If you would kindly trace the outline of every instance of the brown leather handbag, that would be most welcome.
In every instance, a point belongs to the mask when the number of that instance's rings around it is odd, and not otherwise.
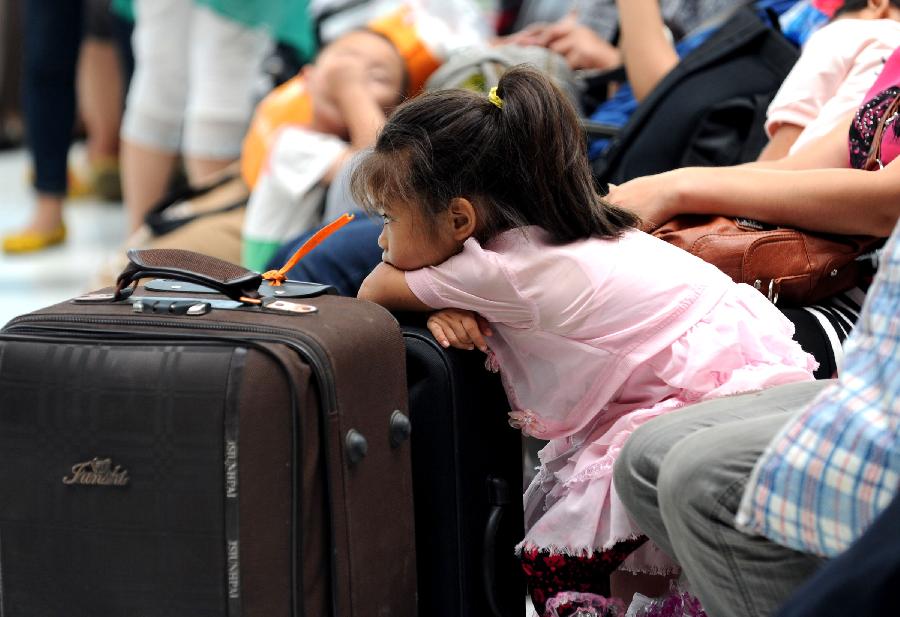
[[[774,303],[787,306],[808,305],[851,288],[860,282],[863,266],[857,258],[873,251],[883,243],[884,239],[869,236],[826,234],[764,224],[756,220],[712,215],[678,215],[656,230],[652,234],[693,254],[718,267],[735,281],[751,284],[763,293]],[[876,170],[881,167],[881,145],[884,131],[900,114],[900,94],[897,94],[882,116],[874,134],[865,169]]]
[[[859,282],[863,269],[858,257],[873,250],[882,243],[883,239],[866,236],[820,234],[789,228],[769,226],[754,220],[713,215],[679,215],[653,232],[654,236],[671,243],[715,265],[735,281],[751,284],[763,293],[774,303],[787,306],[807,305],[851,288]]]

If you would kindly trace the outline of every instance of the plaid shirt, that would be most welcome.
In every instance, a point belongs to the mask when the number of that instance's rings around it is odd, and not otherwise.
[[[859,323],[845,343],[844,366],[837,382],[826,389],[788,424],[772,442],[757,463],[746,488],[736,521],[738,528],[749,533],[762,535],[782,545],[801,551],[829,557],[842,552],[858,537],[887,505],[897,491],[900,480],[900,312],[900,226],[899,222],[882,254],[881,266],[867,297]]]

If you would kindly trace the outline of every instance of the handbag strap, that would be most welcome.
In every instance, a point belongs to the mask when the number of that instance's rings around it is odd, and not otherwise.
[[[871,171],[877,170],[883,167],[881,156],[882,144],[885,130],[900,112],[900,92],[894,96],[892,101],[883,114],[874,133],[868,156],[865,163],[864,169]]]

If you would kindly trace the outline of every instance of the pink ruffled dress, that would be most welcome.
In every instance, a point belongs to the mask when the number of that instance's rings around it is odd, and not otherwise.
[[[641,534],[619,500],[612,482],[613,464],[627,437],[640,425],[658,415],[698,401],[812,378],[817,363],[792,340],[793,325],[753,287],[735,284],[713,266],[642,232],[631,230],[618,239],[590,239],[559,246],[550,244],[542,228],[530,227],[504,232],[483,246],[469,238],[461,252],[440,265],[406,273],[407,285],[422,302],[434,308],[460,307],[478,312],[493,325],[488,366],[499,370],[512,408],[510,424],[527,434],[550,442],[540,453],[541,468],[524,496],[527,534],[518,548],[532,547],[575,556],[600,551]],[[622,569],[655,573],[671,571],[675,565],[649,542],[624,562]]]

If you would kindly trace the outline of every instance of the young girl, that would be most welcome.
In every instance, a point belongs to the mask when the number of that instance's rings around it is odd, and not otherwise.
[[[605,591],[602,581],[643,539],[618,499],[611,481],[614,461],[628,435],[648,419],[696,401],[811,378],[815,363],[792,339],[792,325],[753,287],[735,284],[713,266],[637,230],[636,215],[604,202],[595,191],[575,110],[548,80],[528,68],[507,71],[489,98],[466,91],[443,91],[418,97],[398,108],[385,126],[372,153],[360,162],[351,180],[356,199],[383,216],[383,260],[366,279],[358,295],[393,309],[433,311],[428,327],[443,345],[488,351],[488,368],[500,371],[512,408],[509,424],[525,433],[551,442],[540,452],[541,469],[524,496],[527,534],[518,548],[538,612],[557,591],[588,605],[600,602],[594,594]],[[657,548],[645,544],[622,565],[630,571],[664,573],[675,567]]]

